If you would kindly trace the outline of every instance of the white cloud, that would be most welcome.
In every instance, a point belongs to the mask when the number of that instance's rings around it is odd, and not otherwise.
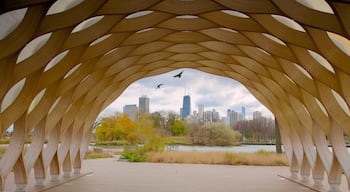
[[[130,104],[134,104],[138,105],[138,98],[143,95],[147,95],[150,99],[150,111],[171,110],[177,112],[179,112],[180,107],[182,107],[182,99],[186,92],[191,96],[191,105],[192,110],[198,110],[198,104],[205,104],[205,110],[210,110],[214,109],[219,112],[221,116],[226,116],[227,109],[232,109],[236,111],[241,111],[242,106],[246,107],[247,114],[248,118],[252,116],[253,111],[261,111],[264,116],[272,117],[272,113],[259,102],[256,99],[243,85],[231,79],[223,77],[212,75],[192,69],[183,69],[182,78],[174,78],[173,76],[182,70],[177,70],[164,74],[146,78],[137,81],[132,84],[123,92],[121,96],[105,109],[103,113],[112,114],[117,111],[122,112],[124,105]],[[158,89],[156,88],[158,84],[164,84]]]

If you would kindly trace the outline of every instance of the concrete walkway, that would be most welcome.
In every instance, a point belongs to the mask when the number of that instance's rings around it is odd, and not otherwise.
[[[114,159],[99,159],[97,160],[87,160],[83,161],[83,174],[79,175],[72,175],[73,177],[59,183],[54,183],[46,182],[46,186],[51,186],[51,188],[40,188],[27,186],[26,191],[68,192],[75,192],[79,191],[90,192],[256,192],[254,191],[263,192],[307,192],[316,191],[279,176],[279,175],[290,176],[289,167],[242,166],[216,165],[190,164],[175,164],[153,163],[133,163],[117,161]],[[328,188],[327,188],[320,191],[328,191]]]

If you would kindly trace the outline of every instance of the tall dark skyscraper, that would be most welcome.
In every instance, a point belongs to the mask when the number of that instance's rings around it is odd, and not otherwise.
[[[191,113],[191,99],[189,95],[185,95],[183,98],[183,104],[181,112],[181,117],[184,118],[188,117]]]

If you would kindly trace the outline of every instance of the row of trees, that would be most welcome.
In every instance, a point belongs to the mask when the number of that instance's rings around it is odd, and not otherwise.
[[[97,141],[125,141],[128,143],[143,143],[152,135],[157,134],[161,136],[177,136],[186,135],[189,129],[188,124],[183,120],[179,118],[179,116],[172,112],[167,113],[155,113],[139,117],[137,121],[131,120],[127,114],[118,113],[113,116],[103,118],[96,127],[96,131],[95,132]]]
[[[179,136],[188,134],[189,126],[186,121],[182,119],[179,115],[172,111],[160,111],[158,112],[152,113],[148,118],[152,119],[156,132],[163,136]]]
[[[238,131],[233,130],[223,123],[211,123],[201,124],[197,122],[188,122],[180,118],[180,116],[173,112],[169,112],[161,111],[140,117],[136,122],[131,120],[126,114],[116,114],[115,116],[103,118],[100,123],[96,128],[96,139],[99,141],[125,141],[128,143],[145,143],[150,136],[155,134],[163,137],[174,136],[184,136],[189,142],[189,143],[201,145],[237,145],[241,135]]]
[[[256,119],[250,120],[245,120],[236,122],[233,128],[233,129],[238,131],[242,134],[243,138],[248,140],[249,141],[259,142],[264,141],[271,141],[275,139],[276,138],[275,129],[275,122],[274,120],[270,118],[261,117]]]

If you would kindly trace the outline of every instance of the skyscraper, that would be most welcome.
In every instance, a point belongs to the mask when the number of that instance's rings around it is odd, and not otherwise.
[[[228,109],[227,111],[227,115],[226,119],[228,124],[229,124],[231,128],[233,128],[235,124],[239,121],[243,120],[243,116],[241,112],[237,112],[233,110]]]
[[[143,115],[144,114],[149,113],[149,107],[150,99],[145,95],[144,95],[140,97],[139,100],[139,115]]]
[[[212,122],[213,116],[211,115],[213,115],[212,111],[205,111],[204,114],[204,123],[211,122]]]
[[[218,122],[220,119],[219,111],[218,113],[214,108],[212,111],[212,122]]]
[[[198,116],[200,121],[203,121],[204,119],[204,105],[202,104],[201,103],[198,107]]]
[[[262,117],[262,113],[259,111],[254,111],[253,114],[253,119],[257,119],[261,117]]]
[[[188,117],[191,113],[191,100],[189,95],[185,95],[183,98],[183,103],[181,117],[184,118]]]
[[[136,104],[133,104],[129,105],[125,105],[123,108],[123,113],[128,114],[128,115],[130,119],[135,121],[136,120],[137,112],[137,106]]]
[[[235,120],[234,115],[234,111],[230,109],[228,109],[227,112],[226,120],[228,125],[232,128],[233,128],[234,122]]]
[[[245,120],[246,118],[246,109],[243,105],[242,107],[242,120]]]

